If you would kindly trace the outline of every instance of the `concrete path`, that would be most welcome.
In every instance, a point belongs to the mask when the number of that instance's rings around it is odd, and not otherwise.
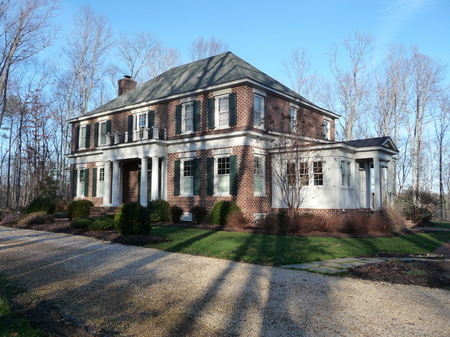
[[[256,336],[260,337],[307,336],[448,336],[450,331],[450,291],[444,290],[334,277],[294,270],[259,266],[210,258],[163,252],[158,250],[112,244],[85,237],[0,227],[0,272],[10,280],[22,284],[36,299],[57,303],[62,311],[79,319],[91,326],[99,327],[115,332],[114,336],[167,336],[171,337],[194,336]]]

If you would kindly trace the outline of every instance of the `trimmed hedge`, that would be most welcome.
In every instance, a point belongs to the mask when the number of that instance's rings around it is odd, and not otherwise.
[[[150,222],[169,221],[170,219],[170,207],[168,202],[164,200],[160,199],[156,200],[154,200],[149,202],[147,206],[148,211],[150,214]]]
[[[175,223],[179,223],[182,215],[183,214],[183,210],[178,206],[175,205],[170,208],[171,218],[172,222]]]
[[[76,200],[78,201],[73,201],[69,206],[67,214],[70,220],[78,218],[87,217],[91,216],[90,215],[90,209],[93,205],[92,201],[86,200]]]
[[[125,235],[144,235],[148,234],[151,230],[151,225],[149,219],[149,214],[147,208],[142,206],[136,202],[130,202],[122,205],[121,209],[116,215],[114,221],[116,227],[120,234]]]
[[[239,207],[235,202],[229,201],[219,201],[221,202],[217,202],[211,210],[210,215],[210,220],[211,224],[218,224],[222,226],[226,225],[227,221],[227,217],[231,214],[235,212],[239,212],[241,211]]]
[[[202,223],[207,217],[209,212],[208,211],[205,207],[198,205],[196,206],[194,206],[191,210],[193,223],[194,222],[198,224]]]

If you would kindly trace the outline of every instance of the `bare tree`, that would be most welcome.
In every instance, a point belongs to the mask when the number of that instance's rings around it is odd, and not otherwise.
[[[49,45],[52,39],[54,32],[50,25],[50,20],[54,14],[56,7],[57,0],[3,0],[0,4],[0,102],[2,105],[0,112],[0,127],[2,126],[6,105],[8,80],[10,76],[12,66],[25,60],[35,55]]]
[[[219,54],[228,51],[228,45],[224,44],[222,41],[218,40],[214,37],[210,37],[207,41],[202,35],[192,42],[190,46],[189,45],[189,49],[191,56],[191,61],[196,61],[201,59]]]
[[[346,37],[342,43],[350,62],[350,70],[342,70],[338,58],[339,54],[337,45],[332,45],[331,56],[331,70],[336,82],[336,95],[339,102],[339,109],[338,111],[341,115],[344,140],[350,140],[354,138],[355,132],[355,128],[358,127],[361,117],[370,110],[370,81],[368,75],[372,54],[373,46],[373,37],[368,34],[363,34],[355,33]]]

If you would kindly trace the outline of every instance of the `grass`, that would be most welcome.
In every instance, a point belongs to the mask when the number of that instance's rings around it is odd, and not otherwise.
[[[29,321],[21,315],[12,311],[11,308],[11,299],[20,292],[17,287],[14,286],[7,282],[4,278],[0,277],[0,336],[44,337],[48,335],[32,327]]]
[[[428,226],[426,227],[441,228],[446,229],[450,229],[450,223],[446,222],[430,222],[432,223]]]
[[[257,264],[275,266],[325,260],[345,257],[370,255],[378,253],[419,254],[425,254],[434,250],[446,242],[450,240],[450,232],[439,231],[422,234],[408,234],[387,238],[334,238],[300,237],[276,235],[241,233],[183,228],[169,227],[153,227],[152,234],[167,238],[170,242],[148,245],[148,247],[174,252],[205,256]]]

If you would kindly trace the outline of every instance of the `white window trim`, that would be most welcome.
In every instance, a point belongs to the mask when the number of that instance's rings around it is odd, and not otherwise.
[[[255,116],[253,123],[254,123],[254,127],[263,130],[265,130],[265,98],[264,96],[259,94],[260,93],[254,93],[254,102],[257,97],[261,99],[261,103],[260,120],[258,124],[255,123]],[[254,108],[254,115],[255,113],[256,112]]]
[[[87,124],[83,124],[85,125],[80,125],[79,130],[78,148],[79,149],[86,149],[86,136]],[[82,140],[83,138],[81,137],[82,133],[82,130],[85,130],[85,137],[83,142]]]
[[[289,108],[289,130],[292,132],[296,132],[297,130],[297,114],[298,106],[293,105],[291,104]],[[294,110],[295,110],[295,112],[294,116],[291,115],[291,111]],[[293,126],[294,124],[294,128]]]
[[[181,104],[181,134],[190,134],[194,133],[194,123],[195,105],[195,101],[193,100],[191,101],[185,102]],[[186,107],[189,105],[193,106],[192,107],[192,130],[186,130],[185,125],[186,111]]]
[[[263,197],[267,196],[266,193],[266,185],[266,166],[265,168],[266,162],[266,157],[262,155],[254,155],[254,158],[261,158],[262,160],[262,191],[260,192],[256,192],[255,189],[255,185],[254,188],[254,196]],[[252,175],[255,177],[255,174]]]
[[[230,155],[222,155],[218,156],[215,156],[214,159],[214,196],[230,196],[230,192],[229,194],[230,189],[229,180],[230,174],[227,174],[226,176],[228,176],[228,192],[218,192],[218,176],[219,178],[218,169],[218,162],[219,158],[230,158]],[[225,175],[221,175],[224,176],[225,176]]]
[[[100,172],[102,169],[105,170],[104,165],[99,165],[95,168],[97,168],[97,186],[96,197],[103,197],[104,191],[104,180],[103,183],[103,188],[100,188],[101,184],[100,177]],[[105,173],[104,171],[104,175],[105,177]]]
[[[215,99],[214,110],[215,108],[215,128],[216,130],[225,129],[229,128],[229,123],[230,111],[229,106],[230,108],[229,101],[229,93],[220,95],[214,97]],[[226,125],[219,125],[220,121],[219,106],[219,102],[221,98],[227,98],[228,100],[228,121]]]
[[[189,197],[194,196],[194,187],[192,184],[192,191],[189,193],[185,193],[184,190],[184,163],[188,161],[192,161],[196,158],[194,157],[188,157],[190,158],[186,158],[180,159],[180,196],[183,197]],[[192,175],[193,183],[194,185],[195,181],[194,183],[195,177],[195,171],[193,171],[193,177]]]
[[[108,119],[100,119],[98,122],[98,143],[99,147],[101,146],[105,146],[109,145],[108,143],[109,135],[110,134],[106,133],[106,143],[102,143],[102,135],[101,131],[102,127],[102,124],[105,124],[106,126],[107,120]]]
[[[324,123],[323,127],[324,131],[324,139],[327,140],[331,140],[331,119],[327,118],[324,118]],[[327,122],[328,123],[328,127],[325,131],[325,126]]]
[[[148,111],[150,110],[146,109],[148,110],[140,110],[133,113],[133,140],[137,140],[148,139],[149,137],[149,133],[148,122],[149,124],[148,117]],[[143,132],[142,137],[140,137],[139,117],[143,115],[144,117],[145,115],[145,125],[142,132]]]
[[[85,198],[84,194],[85,182],[81,183],[80,184],[81,173],[83,170],[83,174],[84,176],[84,171],[86,168],[86,166],[77,166],[77,194],[77,198]],[[86,179],[85,175],[84,178],[85,179]]]
[[[353,168],[352,161],[348,159],[342,159],[341,158],[339,167],[340,183],[340,187],[343,189],[352,189],[354,184],[353,183]],[[345,169],[344,175],[345,177],[343,181],[342,172],[342,163],[344,163],[344,171]]]

